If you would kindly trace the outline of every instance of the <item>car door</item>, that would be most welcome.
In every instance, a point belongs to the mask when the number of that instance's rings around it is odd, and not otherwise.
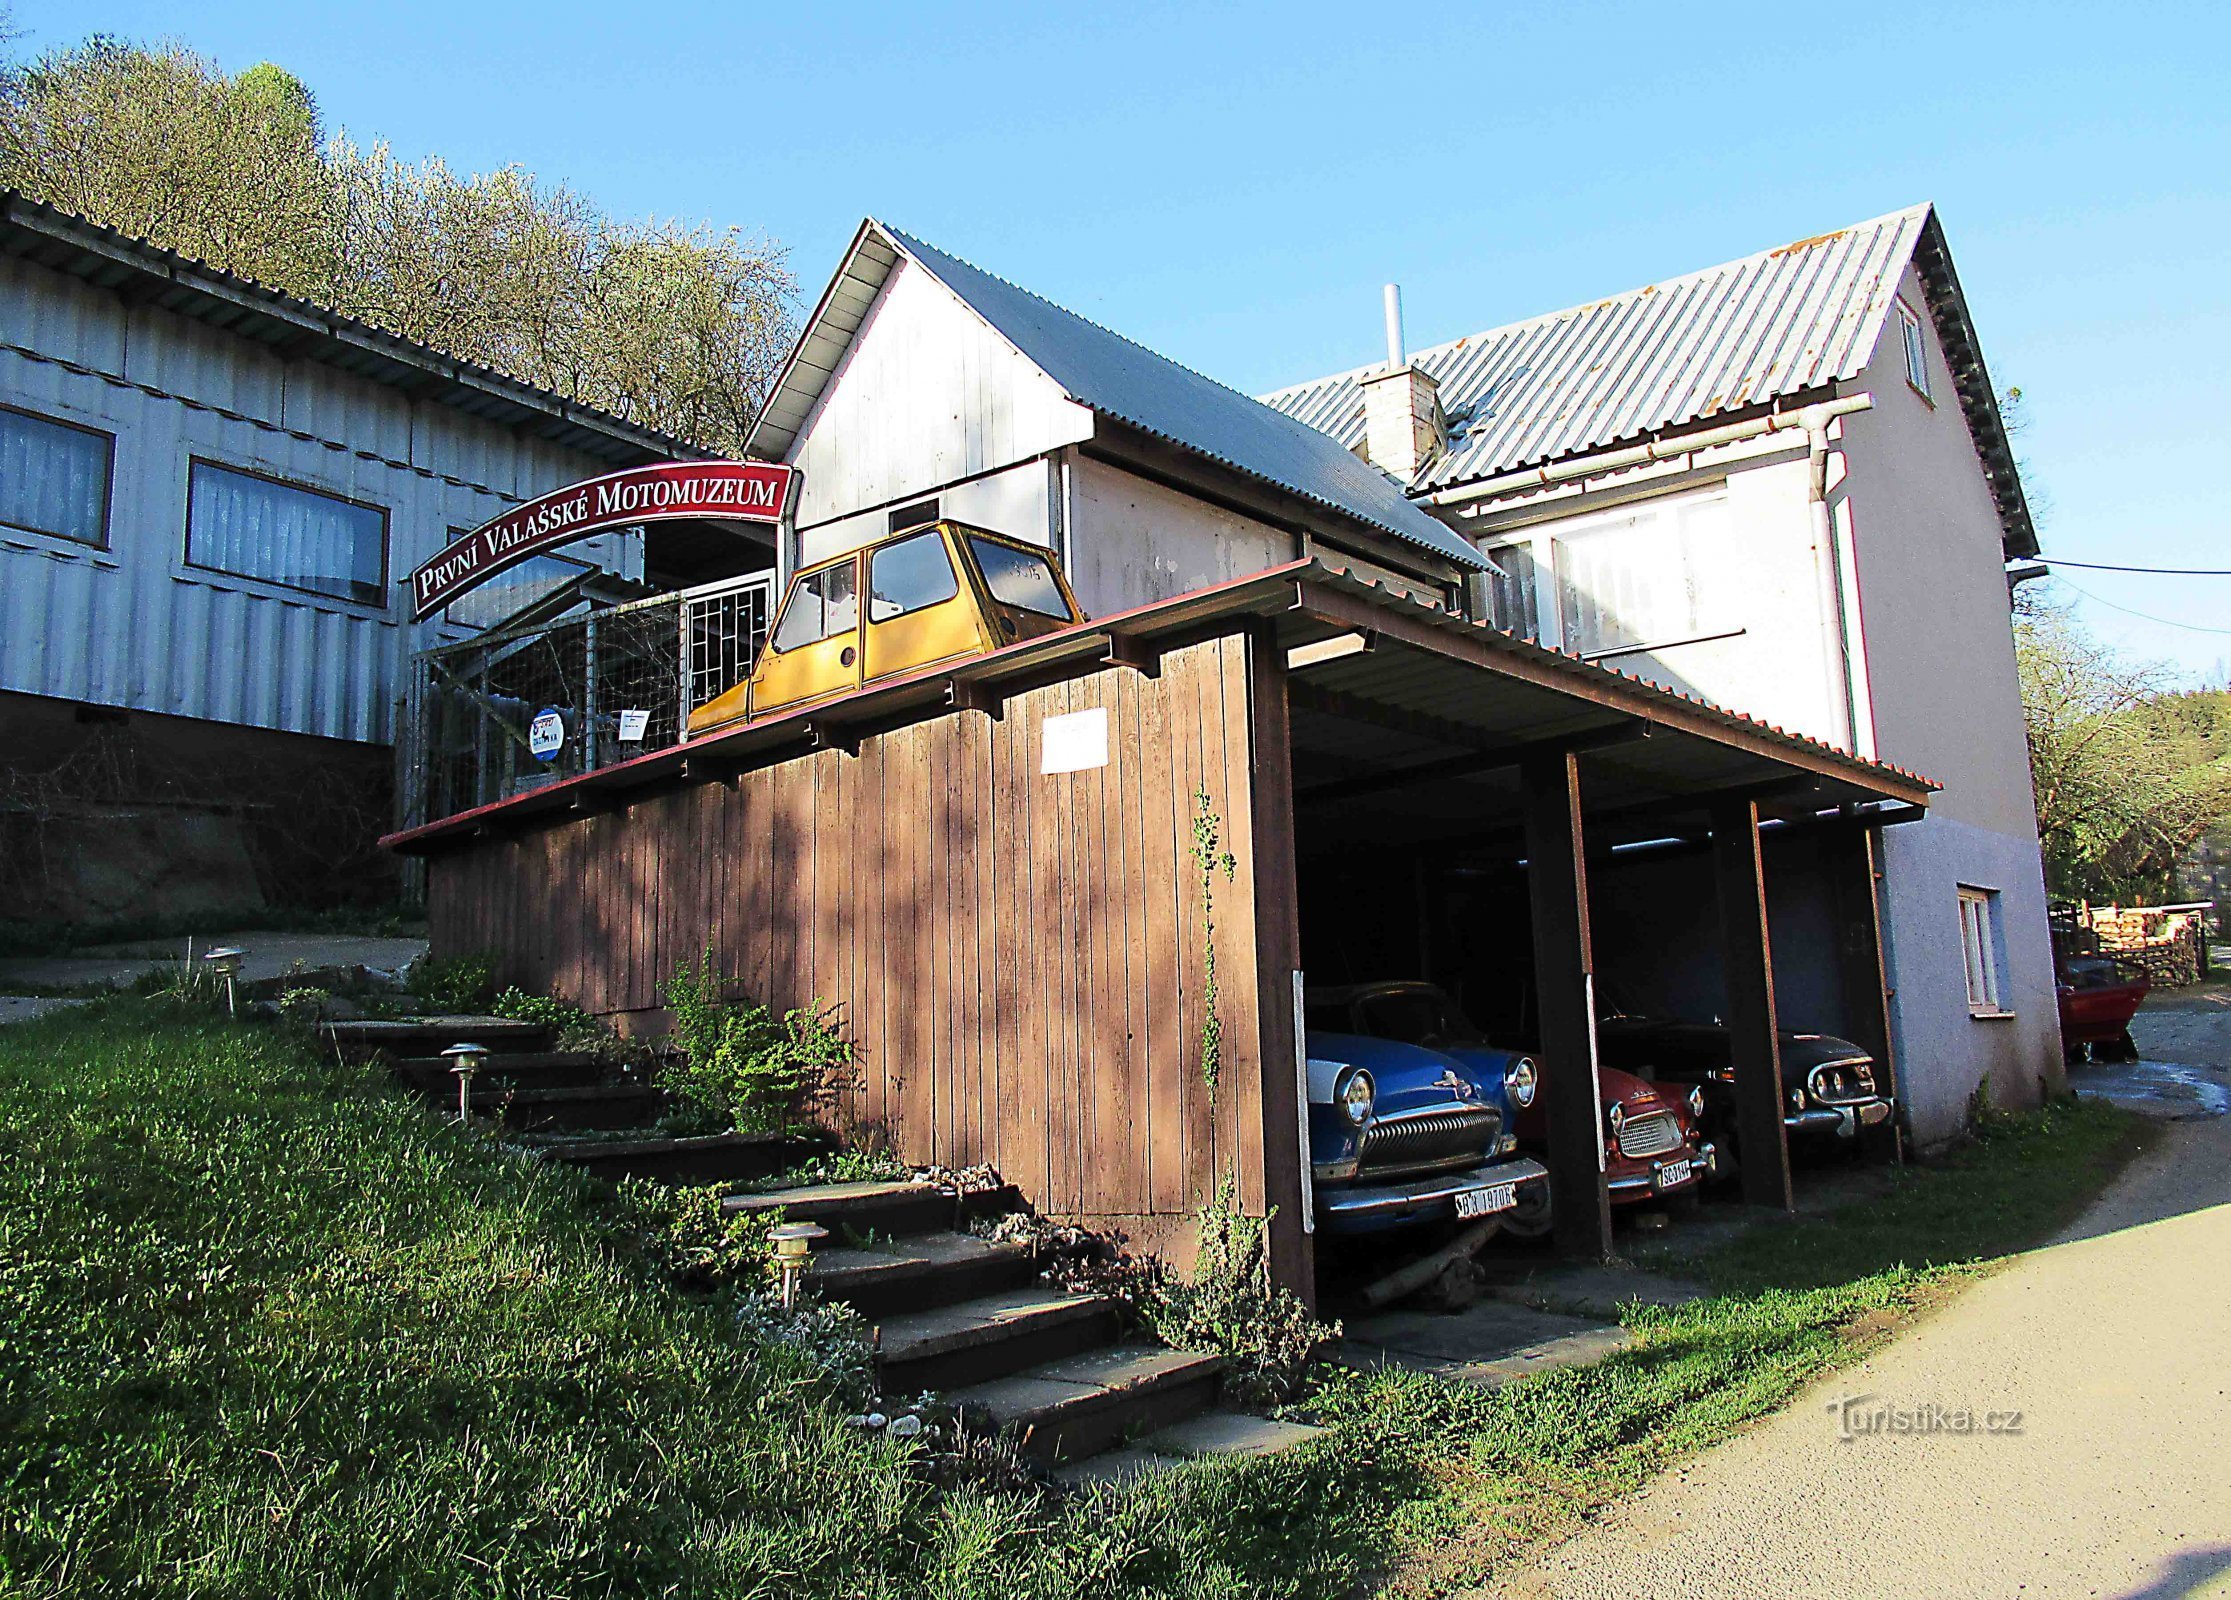
[[[941,525],[890,541],[867,552],[867,569],[863,679],[872,681],[990,648],[973,599],[963,591],[945,530]]]
[[[758,715],[823,699],[855,689],[861,681],[860,616],[858,575],[859,559],[857,553],[800,573],[793,581],[752,682],[751,714]]]

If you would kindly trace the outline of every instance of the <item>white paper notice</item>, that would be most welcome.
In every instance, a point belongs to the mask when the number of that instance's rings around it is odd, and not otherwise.
[[[1047,717],[1043,724],[1041,773],[1046,775],[1074,772],[1105,767],[1108,763],[1107,713],[1104,707],[1074,713]]]
[[[619,712],[619,738],[621,742],[639,742],[645,739],[650,712],[646,709],[624,709]]]

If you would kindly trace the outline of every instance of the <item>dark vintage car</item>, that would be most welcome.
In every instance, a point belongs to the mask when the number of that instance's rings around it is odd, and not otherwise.
[[[1612,1203],[1627,1204],[1695,1191],[1718,1165],[1717,1149],[1699,1135],[1695,1120],[1705,1101],[1702,1089],[1663,1091],[1621,1070],[1598,1065],[1605,1142],[1604,1169]],[[1393,980],[1314,992],[1311,997],[1312,1015],[1368,1035],[1433,1049],[1487,1072],[1512,1054],[1493,1046],[1450,995],[1436,985],[1419,980]],[[1512,1084],[1514,1126],[1521,1148],[1545,1153],[1548,1136],[1546,1108],[1537,1083],[1556,1068],[1534,1057],[1519,1057],[1533,1065],[1534,1079]]]
[[[2062,955],[2056,961],[2057,997],[2064,1052],[2070,1062],[2082,1060],[2086,1054],[2101,1062],[2133,1062],[2139,1055],[2128,1028],[2151,987],[2151,976],[2142,966],[2102,953]]]
[[[1347,1030],[1344,1011],[1319,1007],[1312,996],[1306,1038],[1310,1165],[1317,1226],[1330,1233],[1359,1233],[1440,1221],[1495,1218],[1516,1232],[1545,1230],[1548,1213],[1546,1171],[1537,1161],[1517,1154],[1513,1100],[1532,1100],[1537,1069],[1531,1059],[1514,1052],[1486,1052],[1468,1058]],[[1320,1012],[1329,1012],[1330,1026],[1319,1026]]]
[[[1616,1014],[1599,1018],[1597,1029],[1600,1060],[1684,1095],[1701,1090],[1703,1128],[1725,1155],[1737,1155],[1735,1079],[1728,1031],[1723,1025]],[[1888,1124],[1896,1111],[1892,1097],[1878,1089],[1872,1054],[1851,1041],[1824,1034],[1783,1030],[1778,1034],[1784,1126],[1793,1143],[1842,1143],[1855,1147],[1863,1131]]]

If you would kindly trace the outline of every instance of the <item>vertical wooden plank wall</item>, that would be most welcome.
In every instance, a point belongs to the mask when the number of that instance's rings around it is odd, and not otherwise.
[[[1280,1275],[1295,1273],[1300,1203],[1290,990],[1292,905],[1276,904],[1258,933],[1258,898],[1292,899],[1283,689],[1263,664],[1276,655],[1236,632],[1171,652],[1153,677],[1122,666],[1018,694],[996,719],[970,710],[865,739],[856,755],[831,749],[516,838],[484,838],[430,859],[429,912],[437,952],[500,951],[503,980],[565,995],[637,1032],[662,1027],[659,981],[710,946],[731,993],[786,1007],[835,1004],[858,1050],[862,1081],[839,1115],[859,1129],[880,1129],[910,1161],[994,1166],[1042,1211],[1122,1228],[1144,1246],[1183,1250],[1183,1220],[1230,1174],[1248,1211],[1278,1206]],[[1213,1119],[1201,1068],[1203,918],[1193,836],[1197,792],[1205,792],[1237,871],[1213,874],[1223,1063]],[[1072,775],[1039,773],[1045,719],[1097,708],[1108,714],[1109,765]]]

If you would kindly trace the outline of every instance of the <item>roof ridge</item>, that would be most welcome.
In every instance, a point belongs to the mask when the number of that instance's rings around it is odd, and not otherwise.
[[[1715,275],[1804,249],[1817,247],[1860,231],[1931,214],[1934,202],[1922,202],[1672,276],[1655,279],[1612,294],[1481,329],[1407,353],[1413,363],[1495,338],[1512,336],[1654,292],[1678,289]],[[1264,402],[1329,383],[1357,379],[1383,368],[1384,361],[1376,361],[1284,385],[1255,397]]]
[[[421,355],[477,375],[492,378],[584,415],[662,442],[694,449],[709,448],[643,422],[629,419],[587,401],[568,396],[525,377],[402,332],[370,316],[306,296],[161,243],[146,235],[130,233],[82,213],[64,209],[15,186],[0,188],[0,214],[20,206],[85,231],[141,255],[161,258],[164,262],[321,319],[331,319],[391,341]]]
[[[1099,333],[1241,399],[1246,400],[1282,417],[1286,414],[1266,405],[1261,398],[1225,383],[1136,340],[954,253],[942,249],[872,216],[868,219],[880,229],[901,241],[910,251],[925,250],[959,264],[1026,298],[1087,325]]]

